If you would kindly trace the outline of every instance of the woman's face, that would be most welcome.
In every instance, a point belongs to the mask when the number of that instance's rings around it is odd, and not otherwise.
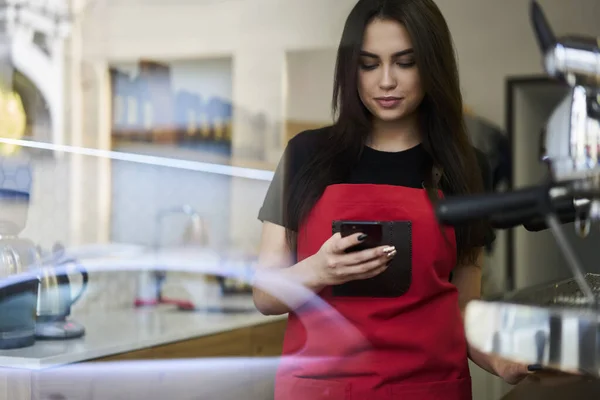
[[[419,71],[415,62],[412,44],[409,34],[402,24],[394,21],[376,19],[366,27],[360,60],[358,79],[359,95],[364,105],[377,119],[388,122],[402,119],[413,114],[420,104],[424,96],[420,80]]]

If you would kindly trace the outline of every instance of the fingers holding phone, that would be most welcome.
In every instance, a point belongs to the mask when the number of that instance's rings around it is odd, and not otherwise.
[[[346,273],[352,278],[347,280],[352,280],[367,279],[378,275],[387,269],[391,260],[397,254],[395,247],[391,246],[384,245],[373,248],[368,248],[364,250],[355,251],[341,255],[342,264],[346,266]]]
[[[385,270],[396,253],[395,247],[381,244],[381,227],[363,226],[365,233],[361,231],[359,224],[350,224],[346,229],[342,223],[342,231],[333,235],[329,240],[325,242],[317,254],[316,273],[323,285],[335,285],[354,280],[367,279],[376,276]]]

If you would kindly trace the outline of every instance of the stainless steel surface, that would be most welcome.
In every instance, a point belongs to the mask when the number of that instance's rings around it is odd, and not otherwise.
[[[583,266],[577,255],[568,240],[562,229],[557,216],[553,213],[548,213],[546,216],[546,222],[566,260],[567,266],[571,269],[574,279],[578,284],[580,289],[584,294],[588,302],[590,307],[597,309],[598,304],[598,300],[594,294],[592,288],[586,280]]]
[[[63,313],[67,303],[70,302],[70,293],[66,294],[66,289],[61,284],[52,266],[46,266],[42,268],[41,267],[39,275],[40,282],[38,290],[37,316],[40,317],[61,315]]]
[[[468,305],[465,319],[467,338],[470,344],[483,352],[498,355],[504,358],[529,364],[540,364],[546,367],[570,373],[581,373],[600,378],[600,314],[581,288],[580,284],[573,278],[559,281],[517,291],[506,295],[496,301],[474,301]],[[586,283],[591,290],[596,302],[600,297],[600,274],[588,274],[584,275]]]
[[[585,296],[576,280],[571,278],[560,281],[520,290],[509,294],[502,298],[510,302],[526,305],[541,306],[564,308],[579,308],[591,306],[589,299]],[[584,278],[591,289],[596,299],[600,298],[600,274],[595,274],[587,273]]]
[[[569,94],[553,112],[546,127],[545,138],[545,153],[543,158],[549,161],[553,174],[554,179],[558,182],[570,181],[576,179],[597,178],[600,174],[600,93],[595,89],[589,89],[582,86],[574,86]],[[598,182],[592,181],[591,185],[596,192],[600,190]]]
[[[560,40],[545,54],[544,65],[547,72],[550,76],[557,77],[564,76],[569,84],[573,86],[576,85],[595,87],[600,86],[600,52],[598,49],[598,39],[589,37],[571,37],[566,37]]]
[[[597,305],[600,294],[600,274],[587,274],[583,277],[585,285],[572,278],[521,290],[505,295],[496,301],[476,301],[469,304],[466,311],[465,322],[467,338],[470,344],[485,353],[495,354],[507,359],[530,364],[539,364],[545,367],[569,373],[585,374],[600,379],[600,315]],[[589,288],[591,295],[587,293],[585,288]]]
[[[528,364],[536,364],[574,374],[585,374],[595,377],[600,377],[600,360],[598,331],[600,326],[600,317],[596,311],[587,307],[573,307],[572,300],[558,297],[558,301],[570,303],[570,307],[560,307],[555,304],[550,307],[504,302],[473,301],[468,305],[465,319],[467,339],[472,346],[485,353],[497,355],[507,359]]]

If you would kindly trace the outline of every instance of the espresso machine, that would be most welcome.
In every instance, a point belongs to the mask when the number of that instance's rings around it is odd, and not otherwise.
[[[548,75],[566,84],[570,92],[553,111],[541,135],[539,159],[548,166],[549,180],[542,185],[528,187],[505,193],[450,197],[436,204],[436,214],[440,222],[447,225],[457,225],[476,219],[488,219],[494,228],[501,229],[523,226],[530,231],[550,230],[572,273],[572,278],[516,291],[491,298],[470,302],[466,309],[465,324],[467,339],[472,346],[485,353],[528,365],[533,365],[538,370],[507,395],[505,399],[596,399],[600,397],[600,275],[586,272],[563,231],[563,224],[573,222],[578,235],[585,238],[600,219],[600,38],[576,36],[556,37],[538,3],[532,0],[530,11],[531,21],[543,58],[543,65]]]

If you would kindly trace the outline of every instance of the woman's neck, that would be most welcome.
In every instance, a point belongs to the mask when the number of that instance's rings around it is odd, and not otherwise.
[[[421,141],[421,137],[417,119],[415,118],[408,118],[398,121],[385,121],[377,120],[373,122],[373,128],[370,136],[367,142],[368,146],[377,150],[391,152],[398,152],[406,150],[418,145]]]

